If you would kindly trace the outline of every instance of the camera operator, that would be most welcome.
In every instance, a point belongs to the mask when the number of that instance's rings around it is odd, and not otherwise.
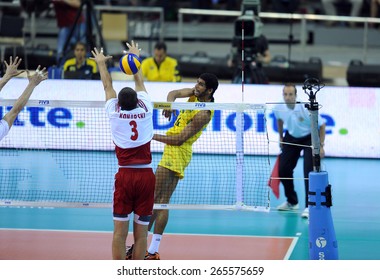
[[[234,67],[234,75],[231,83],[242,83],[241,73],[244,69],[245,84],[268,84],[268,79],[263,69],[263,65],[271,62],[271,55],[269,49],[268,39],[262,33],[262,24],[259,17],[255,15],[255,11],[258,15],[258,8],[254,7],[255,10],[248,10],[244,11],[244,14],[235,21],[235,35],[233,39],[231,51],[227,64],[230,67]],[[244,61],[242,61],[242,52],[244,49]],[[242,38],[244,38],[244,43],[242,39]]]

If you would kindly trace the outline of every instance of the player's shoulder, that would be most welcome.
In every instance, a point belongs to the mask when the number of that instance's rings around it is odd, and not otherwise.
[[[88,65],[95,66],[96,68],[97,63],[95,62],[96,61],[89,58],[86,58],[86,62]]]
[[[308,110],[305,105],[304,102],[300,101],[303,103],[300,103],[296,104],[295,109],[301,111],[308,112]]]
[[[137,95],[138,99],[145,101],[151,102],[151,98],[147,91],[137,91]]]
[[[285,109],[287,107],[286,104],[280,103],[281,104],[276,104],[273,109],[275,111],[277,111]]]
[[[105,104],[105,107],[108,108],[111,106],[113,106],[118,103],[118,99],[116,98],[111,98],[107,100]]]
[[[177,64],[178,62],[176,58],[169,56],[166,57],[167,59],[170,63]]]
[[[188,102],[197,102],[198,100],[196,96],[195,95],[191,95],[188,99],[187,103]]]
[[[76,63],[76,62],[75,58],[69,58],[71,59],[67,59],[64,64],[64,68],[66,66],[72,65],[75,65]]]
[[[141,64],[144,65],[150,64],[154,63],[154,58],[152,57],[147,57],[143,59]]]
[[[140,91],[136,91],[138,97],[139,96],[149,96],[148,92],[144,90],[138,90]]]

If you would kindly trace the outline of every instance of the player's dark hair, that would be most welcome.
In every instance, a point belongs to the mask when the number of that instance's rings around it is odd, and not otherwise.
[[[77,44],[74,45],[74,50],[75,50],[77,46],[83,46],[86,51],[86,44],[84,42],[80,41],[79,41],[75,43]]]
[[[138,100],[136,91],[131,88],[127,87],[125,87],[119,92],[118,97],[118,101],[119,105],[121,108],[121,110],[125,110],[129,111],[134,109],[137,108]]]
[[[167,51],[167,47],[165,43],[160,41],[161,42],[157,42],[155,45],[154,49],[161,50],[163,49],[166,53]]]
[[[218,81],[218,79],[214,74],[210,73],[204,73],[200,75],[199,78],[205,81],[206,87],[206,89],[212,89],[211,97],[211,101],[214,102],[214,98],[213,95],[217,89],[219,84]]]
[[[287,83],[286,84],[285,82],[284,87],[293,87],[295,91],[295,94],[297,94],[297,89],[295,84],[289,82]]]

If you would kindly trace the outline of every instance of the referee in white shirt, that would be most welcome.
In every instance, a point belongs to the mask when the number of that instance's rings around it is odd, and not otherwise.
[[[303,165],[304,177],[308,178],[310,172],[313,171],[313,161],[311,145],[311,126],[310,113],[304,104],[297,104],[297,90],[295,84],[287,83],[283,89],[283,97],[285,104],[276,105],[274,112],[276,118],[279,135],[280,145],[282,151],[280,155],[279,176],[283,185],[287,200],[276,208],[281,211],[289,211],[299,209],[299,202],[297,194],[294,188],[293,172],[301,155],[301,151],[303,151],[304,163]],[[318,121],[320,141],[320,157],[324,158],[325,120],[318,114]],[[301,215],[304,218],[308,218],[309,214],[307,202],[308,202],[308,196],[309,182],[306,178],[305,183],[305,209]]]

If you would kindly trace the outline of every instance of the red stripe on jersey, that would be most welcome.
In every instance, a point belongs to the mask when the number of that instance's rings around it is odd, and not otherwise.
[[[142,107],[147,113],[148,111],[148,110],[145,104],[142,100],[139,99],[138,101],[138,105],[141,109]]]
[[[124,149],[117,146],[115,147],[116,154],[118,161],[119,166],[124,166],[140,164],[150,164],[152,160],[152,158],[150,148],[150,141],[147,143],[137,147]]]

